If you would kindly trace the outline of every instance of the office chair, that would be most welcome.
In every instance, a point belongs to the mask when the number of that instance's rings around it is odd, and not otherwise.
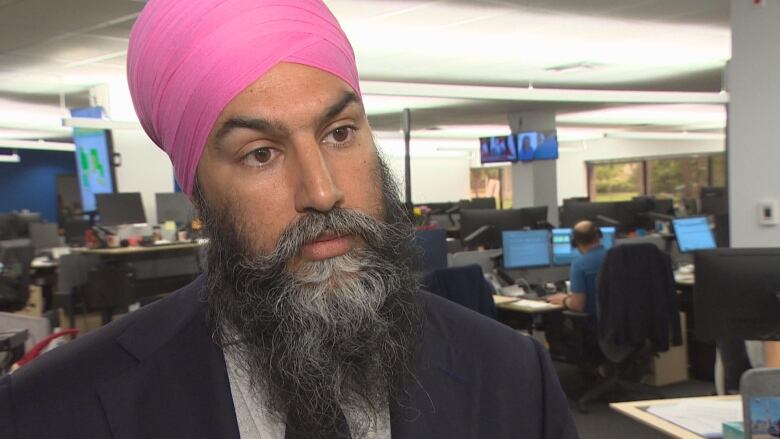
[[[30,272],[31,263],[33,258],[34,250],[29,240],[25,239],[18,240],[0,241],[0,311],[13,312],[23,309],[26,305],[29,298]]]
[[[423,288],[432,293],[443,297],[482,314],[495,319],[497,315],[494,301],[492,296],[494,292],[492,285],[485,280],[482,269],[479,265],[474,264],[460,267],[453,267],[435,270],[424,276],[422,282]]]
[[[647,372],[650,362],[656,353],[667,351],[671,345],[682,345],[682,337],[672,269],[671,258],[655,245],[643,243],[618,246],[608,250],[597,280],[598,304],[598,345],[605,360],[598,368],[601,379],[578,399],[577,406],[580,411],[587,412],[587,404],[614,390],[621,390],[659,396],[655,389],[638,383]]]

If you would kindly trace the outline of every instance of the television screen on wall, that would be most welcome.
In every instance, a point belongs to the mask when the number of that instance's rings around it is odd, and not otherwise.
[[[480,138],[480,153],[481,163],[512,162],[517,160],[517,147],[515,141],[515,136],[494,136],[492,137]]]
[[[517,139],[518,159],[521,161],[546,160],[553,160],[559,158],[557,135],[555,131],[530,131],[528,132],[521,132],[516,134]]]

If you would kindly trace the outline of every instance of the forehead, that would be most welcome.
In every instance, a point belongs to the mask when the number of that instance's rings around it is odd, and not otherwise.
[[[332,105],[334,100],[338,100],[346,93],[355,93],[351,86],[337,76],[316,68],[294,63],[283,62],[278,64],[273,68],[257,79],[231,100],[222,112],[220,119],[243,114],[259,112],[266,115],[274,114],[282,118],[293,116],[298,113],[318,112],[324,107]]]

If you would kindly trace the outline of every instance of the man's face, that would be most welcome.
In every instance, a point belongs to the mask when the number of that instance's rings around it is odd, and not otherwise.
[[[303,215],[313,212],[327,212],[336,207],[353,208],[377,218],[382,215],[382,199],[377,169],[378,158],[362,103],[348,84],[335,76],[314,68],[292,63],[280,63],[239,94],[226,106],[213,128],[198,167],[198,182],[206,202],[216,209],[225,209],[232,212],[239,232],[249,253],[269,254],[285,228]],[[295,262],[322,260],[342,255],[363,244],[356,236],[334,236],[326,232],[303,248]]]

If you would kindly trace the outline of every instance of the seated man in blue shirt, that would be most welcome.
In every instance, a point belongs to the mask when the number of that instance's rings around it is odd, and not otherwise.
[[[596,278],[603,262],[606,251],[601,242],[601,232],[598,226],[590,221],[580,221],[573,229],[573,245],[583,255],[572,262],[570,270],[571,294],[559,293],[551,296],[547,299],[550,303],[563,305],[567,309],[587,313],[594,322],[597,318],[597,307]]]

